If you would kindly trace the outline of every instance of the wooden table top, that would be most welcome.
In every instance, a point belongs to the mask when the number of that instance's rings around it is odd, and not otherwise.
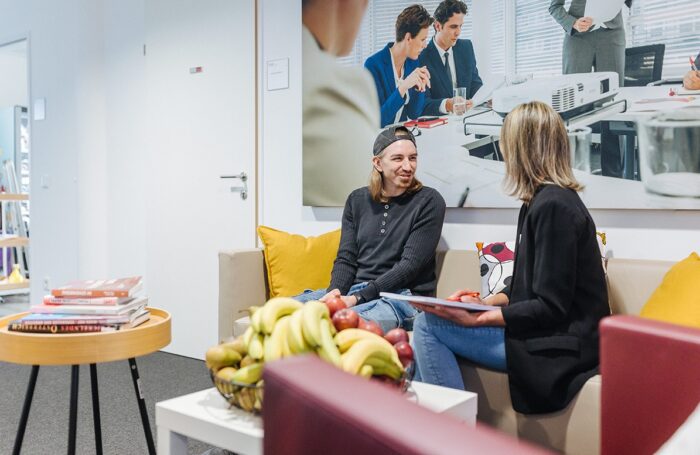
[[[76,365],[106,362],[138,357],[158,351],[169,344],[171,340],[171,316],[167,311],[156,308],[148,308],[150,312],[150,320],[134,328],[110,332],[81,333],[71,334],[51,334],[29,333],[8,331],[7,327],[10,322],[29,314],[24,312],[0,318],[0,361],[29,365]]]

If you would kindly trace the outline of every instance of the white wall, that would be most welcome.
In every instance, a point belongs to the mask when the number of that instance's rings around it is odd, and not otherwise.
[[[301,39],[301,1],[267,0],[260,5],[262,66],[265,60],[283,57],[290,57],[290,90],[262,93],[263,113],[263,127],[261,131],[262,152],[260,165],[262,184],[260,207],[261,223],[281,229],[308,235],[313,235],[338,227],[341,213],[341,209],[314,209],[302,206],[301,164]],[[599,228],[607,232],[609,249],[615,257],[679,260],[691,251],[700,249],[700,211],[656,211],[598,210],[591,212]],[[448,209],[446,222],[443,232],[443,247],[474,249],[474,241],[509,240],[514,238],[518,211],[511,209]],[[477,56],[481,65],[488,65],[488,47],[476,37],[488,37],[488,2],[476,1],[473,8],[475,29],[474,33]]]

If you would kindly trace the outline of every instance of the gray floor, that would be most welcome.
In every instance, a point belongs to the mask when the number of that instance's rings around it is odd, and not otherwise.
[[[104,454],[137,454],[148,453],[128,363],[122,361],[101,364],[97,366],[98,375]],[[41,367],[32,404],[23,445],[22,454],[64,453],[67,449],[70,382],[70,367]],[[156,402],[212,387],[211,380],[202,361],[164,353],[156,353],[137,359],[152,430],[156,441],[155,410]],[[0,454],[9,454],[12,450],[31,369],[31,367],[0,362]],[[81,365],[77,435],[77,454],[94,454],[95,450],[89,368]],[[190,441],[189,454],[200,454],[210,447],[198,441]]]

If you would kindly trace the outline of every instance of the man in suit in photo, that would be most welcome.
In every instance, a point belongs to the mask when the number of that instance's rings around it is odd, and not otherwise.
[[[620,86],[624,86],[625,56],[626,38],[622,10],[611,20],[594,29],[592,17],[585,17],[586,0],[572,0],[568,10],[565,7],[565,0],[551,0],[549,10],[552,17],[561,25],[565,32],[562,60],[564,74],[571,74],[597,72],[617,72]],[[618,136],[611,133],[608,122],[602,122],[600,126],[601,140],[601,171],[603,176],[622,177],[622,159]],[[625,4],[630,8],[632,0],[626,0]]]
[[[469,39],[459,39],[467,8],[466,4],[459,0],[444,0],[437,7],[434,14],[435,35],[419,57],[420,65],[427,67],[431,77],[431,85],[426,89],[424,115],[439,115],[453,112],[453,89],[459,87],[466,87],[466,98],[471,99],[483,84],[478,72],[473,45]],[[470,100],[467,105],[471,106]]]

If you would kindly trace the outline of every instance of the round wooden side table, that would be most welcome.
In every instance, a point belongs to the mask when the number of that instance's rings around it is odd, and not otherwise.
[[[69,422],[68,454],[74,454],[76,442],[79,364],[90,364],[90,369],[96,449],[96,454],[102,454],[102,443],[100,421],[99,402],[96,363],[124,360],[128,360],[148,448],[149,454],[155,454],[155,448],[135,358],[158,351],[169,344],[171,340],[171,317],[169,313],[157,308],[148,308],[150,312],[150,320],[134,328],[110,332],[63,334],[39,334],[8,331],[7,325],[11,322],[30,313],[21,313],[0,318],[0,361],[18,364],[32,365],[31,373],[12,454],[20,453],[39,369],[43,365],[71,365],[71,382]]]

